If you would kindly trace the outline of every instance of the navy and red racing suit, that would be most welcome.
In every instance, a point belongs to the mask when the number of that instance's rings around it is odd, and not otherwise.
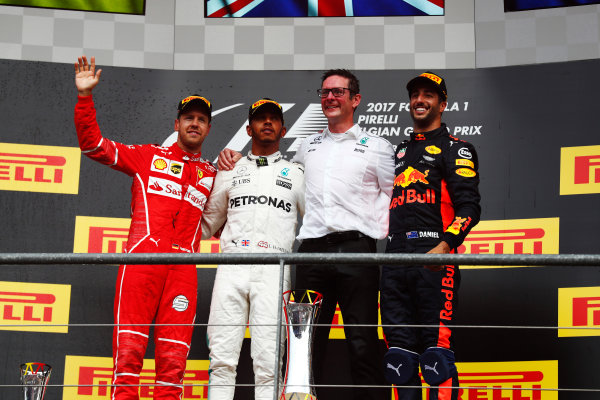
[[[131,223],[126,249],[127,253],[141,253],[198,252],[201,238],[201,216],[216,174],[216,168],[197,154],[185,153],[176,143],[169,147],[148,144],[138,145],[124,145],[102,137],[97,121],[92,95],[79,97],[75,109],[75,122],[80,148],[86,156],[132,177]],[[132,324],[150,324],[154,319],[156,324],[193,324],[195,319],[197,292],[197,277],[195,265],[121,265],[118,272],[114,308],[113,357],[114,362],[112,399],[138,399],[138,387],[117,385],[137,385],[149,336],[149,326],[138,326]],[[191,341],[193,326],[159,326],[154,331],[156,375],[155,399],[179,399],[182,392],[182,382]]]
[[[472,227],[478,223],[481,211],[479,189],[478,160],[475,148],[469,143],[449,135],[446,127],[444,123],[440,128],[426,133],[412,133],[410,140],[402,142],[397,148],[394,187],[390,207],[390,223],[386,253],[426,253],[444,240],[453,251],[461,244]],[[455,319],[457,294],[460,282],[459,266],[446,265],[439,272],[419,266],[385,266],[382,271],[381,294],[381,307],[382,325],[433,325],[433,328],[383,327],[388,348],[396,348],[418,356],[428,349],[440,348],[452,350],[451,331],[449,327]],[[442,386],[458,386],[458,375],[439,385],[440,389],[431,390],[429,399],[456,398],[458,394],[457,389],[451,392]],[[421,399],[421,389],[399,389],[399,399]],[[421,382],[416,367],[412,381],[406,384],[419,386]]]

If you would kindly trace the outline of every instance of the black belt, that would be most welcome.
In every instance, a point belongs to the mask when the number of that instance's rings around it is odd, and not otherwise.
[[[347,241],[355,240],[363,238],[370,238],[370,237],[358,231],[344,231],[342,232],[334,232],[329,234],[322,237],[316,238],[303,239],[302,242],[309,244],[335,244]]]

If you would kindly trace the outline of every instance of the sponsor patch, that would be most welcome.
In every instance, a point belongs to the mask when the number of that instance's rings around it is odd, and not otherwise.
[[[406,152],[406,148],[403,148],[398,151],[397,156],[399,158],[403,158],[405,156]]]
[[[463,158],[467,159],[471,159],[472,157],[472,155],[468,148],[464,147],[463,147],[458,150],[458,155]]]
[[[236,174],[239,176],[244,176],[249,174],[247,166],[243,165],[245,166],[241,166],[236,169]]]
[[[166,160],[162,158],[156,158],[156,156],[155,155],[155,159],[152,164],[154,169],[155,169],[161,172],[165,170],[168,166],[168,164]]]
[[[459,166],[466,166],[474,169],[474,164],[472,161],[464,159],[457,159],[456,161],[456,165]]]
[[[168,175],[180,178],[182,175],[184,167],[184,164],[178,161],[171,160],[165,157],[154,154],[151,166],[151,171],[168,174]]]
[[[471,218],[470,217],[466,218],[462,218],[458,216],[456,216],[454,221],[451,226],[446,229],[446,232],[453,233],[451,234],[458,235],[462,229],[463,232],[469,225],[471,220]]]
[[[421,73],[423,74],[419,75],[427,78],[435,82],[439,85],[441,84],[442,80],[441,78],[436,75],[429,73]]]
[[[474,177],[476,176],[476,172],[470,169],[466,168],[460,168],[455,171],[455,173],[458,175],[465,177]]]
[[[148,193],[150,193],[173,198],[176,199],[182,199],[182,189],[181,185],[170,180],[153,177],[149,177],[148,186]]]
[[[406,187],[413,183],[420,182],[425,184],[429,184],[426,178],[428,175],[429,170],[427,170],[423,173],[417,170],[410,166],[395,178],[394,182],[394,186],[399,186]]]
[[[180,312],[187,310],[189,302],[187,298],[183,295],[179,295],[174,298],[172,305],[172,308]]]
[[[259,167],[264,166],[268,166],[268,159],[265,157],[261,156],[256,159],[256,165]]]
[[[263,248],[276,250],[276,251],[284,253],[288,253],[291,251],[273,244],[266,241],[262,241],[262,240],[258,242],[257,246]]]
[[[289,182],[284,181],[279,179],[276,180],[276,185],[288,189],[292,190],[292,184]]]
[[[314,138],[312,142],[309,142],[309,144],[320,144],[322,141],[322,135],[319,135]]]
[[[201,210],[203,210],[205,206],[207,199],[206,195],[205,195],[192,186],[188,186],[188,188],[184,196],[184,199],[193,206]]]
[[[182,164],[178,162],[172,161],[170,167],[169,166],[170,174],[176,176],[181,176],[181,175],[183,168],[183,164]]]
[[[249,195],[244,195],[229,199],[229,208],[235,208],[255,204],[271,206],[276,208],[280,208],[285,211],[289,213],[292,208],[292,204],[289,202],[287,202],[283,199],[279,199],[275,197],[267,196],[263,195],[259,196]]]
[[[425,149],[428,153],[433,154],[439,154],[441,153],[441,149],[436,146],[432,145],[425,148]]]
[[[251,180],[250,178],[237,178],[239,179],[235,179],[232,181],[232,185],[233,187],[241,185],[248,184],[252,181]]]
[[[214,177],[204,177],[206,178],[202,178],[198,183],[200,185],[206,188],[210,191],[213,185],[214,181]]]

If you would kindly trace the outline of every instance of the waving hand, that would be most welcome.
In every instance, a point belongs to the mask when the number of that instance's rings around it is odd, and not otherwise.
[[[87,96],[91,95],[94,88],[99,82],[100,75],[102,70],[100,69],[96,71],[95,66],[95,57],[91,57],[91,61],[89,65],[86,56],[78,57],[78,62],[74,64],[75,66],[75,83],[80,96]]]

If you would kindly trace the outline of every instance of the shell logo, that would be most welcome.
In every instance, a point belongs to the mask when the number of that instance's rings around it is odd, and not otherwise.
[[[166,167],[167,169],[167,164],[165,160],[161,159],[156,159],[153,164],[154,164],[154,167],[159,170],[164,170]]]

